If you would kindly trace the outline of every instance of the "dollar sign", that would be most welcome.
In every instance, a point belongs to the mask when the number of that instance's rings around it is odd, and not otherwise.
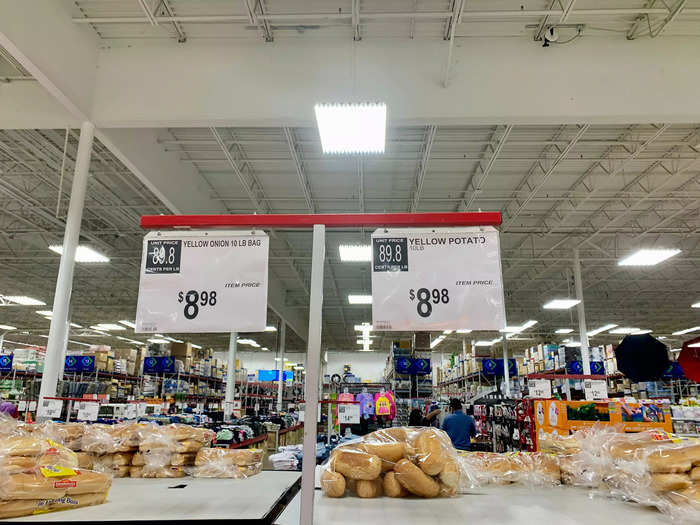
[[[181,290],[178,295],[178,302],[181,303],[183,302],[183,293]]]
[[[414,289],[410,289],[409,292],[409,298],[412,302],[415,298],[415,293]]]

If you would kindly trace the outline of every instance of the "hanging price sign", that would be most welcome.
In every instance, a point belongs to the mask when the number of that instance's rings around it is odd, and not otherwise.
[[[263,331],[266,325],[269,239],[264,232],[219,231],[213,232],[153,232],[144,237],[136,323],[136,333],[168,333],[185,331],[195,333],[224,332],[240,331],[245,332]]]
[[[359,404],[355,405],[351,404],[344,405],[342,404],[338,406],[338,424],[360,424],[360,408]]]
[[[372,236],[372,290],[373,328],[378,331],[417,330],[451,330],[460,329],[483,330],[498,330],[506,326],[498,230],[491,227],[478,228],[459,228],[376,230]]]
[[[607,384],[606,380],[592,380],[588,379],[584,381],[584,387],[585,399],[591,401],[593,400],[606,399],[608,398]]]
[[[78,420],[90,421],[94,421],[98,419],[99,407],[99,403],[89,402],[78,402],[78,412],[77,416]]]
[[[41,402],[38,408],[37,416],[40,417],[55,418],[59,418],[61,415],[63,407],[63,401],[54,399],[46,399]]]
[[[133,403],[129,403],[126,407],[125,414],[125,418],[128,419],[136,419],[137,417],[137,404]]]
[[[552,397],[551,381],[547,379],[528,379],[529,397],[532,398],[539,398],[548,399]]]

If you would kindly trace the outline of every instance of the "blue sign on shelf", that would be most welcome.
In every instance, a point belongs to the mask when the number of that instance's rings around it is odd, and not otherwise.
[[[412,359],[408,357],[395,357],[395,369],[396,373],[403,374],[409,374],[411,369]]]
[[[581,361],[570,361],[570,362],[566,364],[566,372],[569,374],[575,375],[579,375],[583,374],[583,367]]]
[[[156,374],[159,372],[158,368],[159,360],[155,357],[146,357],[144,360],[144,365],[143,374]]]
[[[684,374],[682,368],[678,362],[672,362],[668,369],[664,373],[663,377],[668,378],[679,379],[684,377]]]
[[[64,371],[74,373],[82,373],[80,372],[90,373],[95,371],[95,360],[94,356],[69,355],[65,357]]]
[[[80,372],[80,361],[79,356],[70,355],[65,357],[64,372],[70,372],[75,373]]]
[[[11,355],[0,355],[0,373],[11,372],[13,364],[13,354]]]
[[[430,359],[418,358],[411,358],[410,361],[409,373],[417,375],[427,375],[431,373],[431,363]]]
[[[605,375],[605,369],[604,362],[600,361],[591,361],[590,364],[591,374],[594,375]]]
[[[144,374],[157,374],[161,373],[168,374],[175,374],[175,358],[168,356],[164,356],[162,357],[148,357],[144,359]]]
[[[485,375],[500,376],[504,376],[504,368],[503,359],[482,359],[482,373]],[[515,359],[508,359],[509,375],[512,377],[517,375],[517,364]]]
[[[81,372],[85,372],[89,373],[95,371],[95,356],[80,356],[79,359],[80,364],[79,364]]]

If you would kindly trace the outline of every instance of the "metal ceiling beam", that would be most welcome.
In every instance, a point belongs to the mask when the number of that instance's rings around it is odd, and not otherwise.
[[[642,36],[648,36],[652,38],[658,37],[684,10],[688,0],[679,0],[673,7],[669,7],[665,17],[653,27],[650,14],[643,14],[638,17],[628,32],[626,36],[628,40],[632,40]],[[645,20],[647,23],[647,29],[639,32],[637,31]],[[649,3],[653,5],[654,0]]]
[[[360,0],[352,0],[352,4],[351,8],[352,12],[353,41],[360,41],[362,37],[361,38],[360,25]]]
[[[414,195],[411,204],[410,209],[411,213],[417,211],[424,183],[431,152],[437,131],[437,126],[431,124],[426,130],[422,156],[418,168],[416,179]]]
[[[151,11],[151,9],[146,0],[137,0],[138,3],[145,15],[150,25],[154,26],[158,26],[158,21],[154,15]]]
[[[452,13],[446,24],[445,39],[448,43],[447,59],[443,81],[443,87],[447,88],[449,83],[450,74],[453,61],[452,57],[457,25],[461,22],[461,18],[465,2],[465,0],[453,0],[452,7]]]
[[[172,22],[173,27],[178,35],[178,43],[184,43],[187,41],[187,37],[180,23],[176,21]],[[160,0],[158,7],[162,7],[163,12],[167,14],[170,18],[175,16],[174,10],[170,4],[170,0]],[[157,7],[156,11],[159,9]]]
[[[284,127],[283,130],[295,168],[298,178],[308,209],[313,213],[316,212],[312,197],[309,182],[304,170],[298,153],[294,132],[289,127]]]

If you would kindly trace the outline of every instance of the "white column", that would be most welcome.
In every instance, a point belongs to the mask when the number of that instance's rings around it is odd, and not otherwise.
[[[233,404],[234,400],[236,373],[236,362],[237,340],[237,332],[231,332],[229,344],[227,368],[227,375],[224,408],[225,406],[225,420],[230,421],[232,417]]]
[[[279,359],[280,357],[279,366],[279,380],[277,398],[277,412],[281,414],[283,402],[282,404],[284,383],[283,379],[284,373],[285,346],[286,332],[286,324],[283,319],[280,324],[279,337]]]
[[[573,266],[575,285],[576,299],[580,301],[577,306],[580,337],[583,372],[586,375],[591,375],[589,351],[589,342],[587,332],[583,294],[581,272],[581,268],[578,247],[574,251],[574,268]]]
[[[75,256],[79,240],[81,222],[87,188],[92,147],[94,135],[94,125],[89,122],[84,122],[81,127],[79,143],[77,153],[68,212],[63,241],[63,250],[60,262],[55,292],[52,316],[40,391],[39,401],[40,405],[44,398],[55,396],[58,376],[61,369],[60,360],[64,356],[67,337],[69,306],[72,288]]]
[[[504,372],[505,390],[505,394],[507,398],[511,398],[510,379],[508,361],[508,352],[506,332],[505,334],[504,332],[502,341],[503,347]]]
[[[325,255],[325,225],[314,225],[313,232],[313,244],[312,267],[311,275],[308,344],[306,365],[305,404],[305,415],[303,449],[306,456],[312,460],[303,462],[301,496],[300,525],[312,525],[315,488],[315,453],[317,429],[317,413],[319,397],[319,382],[321,351],[321,330],[323,295],[323,278]]]

